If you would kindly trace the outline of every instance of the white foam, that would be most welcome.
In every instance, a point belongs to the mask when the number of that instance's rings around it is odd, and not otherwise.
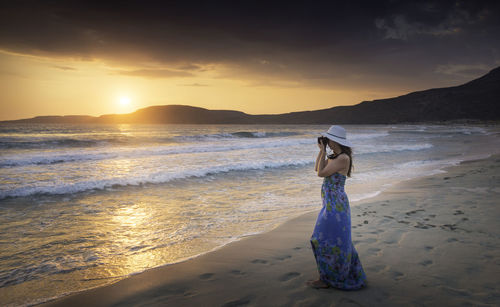
[[[377,191],[368,193],[360,194],[354,194],[351,196],[349,196],[349,201],[352,202],[356,202],[367,199],[375,197],[379,195],[382,191]]]
[[[224,152],[245,149],[270,148],[275,148],[286,147],[309,144],[314,144],[315,140],[310,138],[289,138],[291,139],[259,140],[255,140],[247,139],[243,141],[223,142],[216,142],[203,145],[198,145],[186,144],[174,146],[155,146],[139,148],[124,147],[124,148],[111,147],[103,149],[75,150],[61,150],[49,152],[31,152],[23,154],[5,155],[0,158],[0,167],[23,166],[41,164],[49,164],[71,162],[100,160],[123,158],[136,158],[152,156],[159,156],[200,152]]]
[[[386,144],[369,145],[359,144],[354,146],[355,153],[361,154],[384,153],[394,152],[407,151],[418,151],[428,149],[433,147],[433,145],[429,143],[424,143],[422,144],[400,144],[384,145]]]
[[[0,199],[11,197],[21,197],[39,194],[64,194],[81,192],[91,190],[100,190],[113,187],[124,186],[136,186],[146,184],[156,184],[169,182],[175,180],[193,177],[203,177],[212,174],[218,174],[232,171],[255,170],[288,166],[296,166],[305,165],[312,162],[310,159],[287,159],[285,160],[251,161],[229,164],[225,164],[202,168],[184,169],[176,170],[169,172],[165,170],[153,173],[148,173],[136,174],[133,176],[116,177],[99,179],[90,179],[73,182],[61,182],[57,177],[52,180],[28,184],[20,187],[8,184],[2,186],[0,192]]]
[[[373,182],[379,180],[383,180],[386,182],[389,180],[398,181],[402,181],[415,178],[441,173],[443,172],[443,168],[459,164],[463,160],[459,159],[451,159],[447,160],[427,160],[413,161],[396,164],[384,169],[359,173],[355,173],[352,178],[353,183],[364,183]]]
[[[348,139],[349,139],[353,141],[363,140],[370,139],[379,138],[389,136],[389,133],[387,132],[382,132],[378,133],[356,133],[348,134]]]

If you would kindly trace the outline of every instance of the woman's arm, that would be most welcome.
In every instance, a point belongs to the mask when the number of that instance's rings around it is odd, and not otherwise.
[[[349,158],[347,155],[343,154],[335,158],[336,159],[331,159],[326,166],[320,161],[319,165],[318,174],[319,177],[327,177],[333,174],[342,170],[345,170],[347,166],[348,168],[349,162]]]
[[[318,171],[318,167],[320,163],[320,159],[323,160],[325,160],[325,153],[322,154],[321,150],[318,154],[315,165],[315,169],[316,173]]]
[[[317,173],[319,165],[320,164],[320,160],[325,161],[326,151],[326,147],[325,147],[320,144],[318,144],[320,151],[318,154],[315,165],[315,170]]]
[[[328,162],[329,161],[325,160],[326,154],[326,149],[322,150],[318,153],[317,163],[317,166],[315,170],[316,171],[318,172],[325,167],[325,166]]]

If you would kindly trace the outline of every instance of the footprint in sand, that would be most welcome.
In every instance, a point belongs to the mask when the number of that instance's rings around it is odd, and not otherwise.
[[[371,254],[376,254],[382,249],[376,248],[370,248],[366,250],[368,251],[367,252]]]
[[[428,229],[429,227],[433,228],[437,227],[435,225],[431,224],[426,224],[419,222],[416,223],[418,224],[413,226],[416,228],[423,229]]]
[[[242,271],[238,270],[231,270],[230,273],[234,275],[245,275],[246,273]]]
[[[292,249],[297,250],[299,250],[303,248],[301,247],[295,247]]]
[[[187,291],[183,293],[183,296],[186,297],[191,297],[197,295],[198,293],[194,291]]]
[[[445,225],[441,225],[440,227],[445,230],[448,230],[455,231],[457,228],[455,224],[443,224]]]
[[[420,211],[424,211],[425,213],[425,210],[423,209],[418,209],[414,210],[404,213],[409,216],[416,213]]]
[[[375,238],[367,238],[362,240],[361,241],[361,242],[366,243],[373,243],[377,241]]]
[[[301,275],[301,273],[297,272],[289,272],[279,277],[279,279],[278,280],[283,282],[286,281],[290,280],[297,277]]]
[[[432,246],[425,246],[424,248],[428,251],[432,250],[433,249],[435,248]]]
[[[367,266],[367,270],[372,272],[377,273],[384,271],[388,269],[388,266],[384,265],[378,264],[379,265]]]
[[[281,261],[288,259],[292,257],[291,255],[281,255],[283,256],[278,256],[274,258]]]
[[[199,274],[199,278],[203,280],[207,280],[214,276],[214,273],[205,273],[200,275]]]
[[[419,265],[426,266],[430,265],[434,262],[431,260],[430,260],[426,259],[428,260],[424,260],[418,264],[421,264]]]
[[[251,302],[255,297],[255,295],[248,295],[244,297],[237,300],[230,301],[222,305],[222,307],[231,307],[244,306],[250,304]]]
[[[402,278],[406,275],[398,271],[393,271],[391,272],[392,274],[393,279],[398,280],[402,279]]]
[[[251,261],[251,263],[258,264],[267,264],[268,262],[267,260],[259,259],[255,259]]]
[[[417,225],[414,225],[415,228],[423,229],[427,229],[430,228],[426,225],[421,223],[422,222],[417,222]]]

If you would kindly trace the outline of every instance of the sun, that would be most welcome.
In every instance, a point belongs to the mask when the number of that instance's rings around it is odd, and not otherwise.
[[[126,107],[130,106],[131,100],[129,97],[123,96],[119,98],[119,103],[122,107]]]
[[[121,96],[117,96],[115,101],[116,105],[116,110],[115,112],[121,113],[125,113],[132,112],[133,110],[132,99],[127,95],[119,95]]]

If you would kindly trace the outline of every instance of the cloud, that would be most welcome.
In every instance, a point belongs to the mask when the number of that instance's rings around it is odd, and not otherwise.
[[[193,83],[191,84],[178,84],[181,86],[186,86],[201,87],[205,87],[210,85],[197,83]]]
[[[193,74],[188,72],[182,71],[163,69],[139,69],[135,70],[119,70],[113,71],[113,73],[122,75],[140,77],[156,79],[159,78],[165,78],[186,77],[190,77],[194,76]]]
[[[199,71],[204,71],[207,69],[204,69],[201,65],[191,64],[186,64],[178,67],[179,70]]]
[[[26,54],[87,60],[99,59],[115,69],[113,73],[148,78],[160,78],[191,77],[207,71],[219,78],[239,79],[252,84],[297,84],[301,86],[337,87],[390,85],[399,86],[403,81],[414,86],[419,82],[436,85],[441,75],[434,68],[445,63],[483,63],[494,66],[500,55],[491,51],[500,49],[498,30],[500,23],[499,5],[490,1],[417,1],[411,2],[394,0],[376,1],[296,3],[230,1],[222,3],[181,1],[170,3],[159,1],[144,2],[132,0],[125,2],[101,1],[0,1],[0,49]],[[123,70],[119,67],[134,67],[136,70]]]
[[[451,22],[451,19],[434,26],[430,26],[419,22],[409,22],[404,15],[396,15],[389,19],[377,18],[374,23],[378,29],[385,31],[384,39],[393,39],[408,40],[411,36],[418,35],[422,35],[441,36],[457,34],[461,32],[460,22]]]
[[[487,73],[491,69],[487,65],[481,64],[469,65],[471,64],[450,64],[448,65],[438,65],[435,70],[436,73],[457,77],[471,78],[476,78]]]
[[[54,65],[51,67],[58,69],[66,71],[71,70],[78,70],[75,68],[67,66]]]
[[[384,39],[394,39],[407,40],[411,37],[417,35],[442,36],[459,34],[463,29],[468,27],[487,18],[490,12],[486,7],[479,6],[477,7],[471,7],[460,1],[449,3],[444,2],[440,4],[433,2],[423,2],[415,4],[406,8],[404,13],[397,13],[385,18],[376,18],[374,21],[375,26],[384,32]]]

